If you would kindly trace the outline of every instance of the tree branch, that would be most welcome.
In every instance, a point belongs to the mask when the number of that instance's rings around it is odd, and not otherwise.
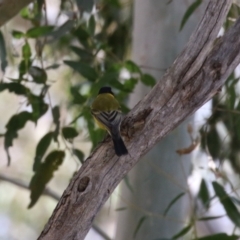
[[[123,178],[128,171],[138,162],[139,158],[148,151],[167,134],[176,127],[187,117],[193,113],[208,100],[214,96],[240,61],[240,18],[234,25],[214,46],[214,42],[230,8],[232,0],[211,0],[202,19],[185,48],[163,77],[149,93],[141,100],[127,116],[123,122],[122,133],[125,137],[126,144],[130,154],[120,158],[115,155],[110,138],[106,138],[104,142],[99,146],[84,163],[79,171],[74,177],[65,191],[45,228],[38,239],[51,240],[57,239],[68,240],[72,239],[77,240],[83,240],[90,228],[94,218],[111,193]]]
[[[0,27],[2,26],[8,21],[16,15],[19,11],[30,3],[34,1],[32,0],[0,0]]]

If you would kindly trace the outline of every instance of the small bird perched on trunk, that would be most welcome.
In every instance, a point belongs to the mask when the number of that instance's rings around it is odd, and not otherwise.
[[[117,156],[120,156],[128,154],[128,152],[120,134],[120,127],[122,119],[122,114],[119,103],[118,102],[114,96],[113,91],[112,93],[111,87],[102,87],[99,91],[97,98],[96,98],[92,104],[91,109],[91,113],[93,116],[98,126],[103,129],[108,131],[113,141],[115,152]]]

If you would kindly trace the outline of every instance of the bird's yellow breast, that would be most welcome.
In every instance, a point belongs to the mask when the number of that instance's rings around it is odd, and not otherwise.
[[[101,111],[109,111],[116,110],[120,109],[120,106],[118,102],[114,97],[112,94],[108,93],[102,93],[104,94],[99,94],[92,104],[92,110]]]

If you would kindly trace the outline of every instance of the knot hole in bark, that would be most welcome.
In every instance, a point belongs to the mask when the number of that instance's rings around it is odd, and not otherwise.
[[[220,80],[221,76],[221,74],[222,64],[218,61],[213,61],[211,65],[211,67],[213,75],[214,80]]]
[[[80,192],[84,192],[89,184],[90,180],[90,178],[86,176],[82,178],[81,177],[78,187],[78,191]]]

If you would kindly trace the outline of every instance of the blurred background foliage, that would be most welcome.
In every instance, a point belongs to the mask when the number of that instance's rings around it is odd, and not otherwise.
[[[22,239],[33,239],[38,236],[55,205],[55,200],[45,200],[48,204],[39,200],[42,193],[54,199],[58,199],[70,180],[93,148],[104,138],[105,133],[95,127],[89,108],[100,87],[107,85],[112,87],[124,113],[128,113],[127,100],[139,82],[150,87],[154,86],[155,80],[151,75],[144,73],[141,67],[130,60],[132,23],[132,1],[110,0],[95,1],[91,0],[38,0],[21,10],[18,16],[1,28],[0,35],[1,82],[0,87],[1,97],[0,111],[2,116],[0,129],[2,148],[1,171],[0,180],[11,183],[30,190],[30,196],[20,194],[18,199],[15,193],[2,185],[0,204],[4,206],[8,202],[11,206],[8,211],[1,208],[0,224],[5,226],[5,230],[0,230],[0,239],[20,239],[15,232],[9,233],[12,227],[10,218],[16,219],[18,227],[24,215],[27,224],[18,228],[22,231],[30,226],[26,234]],[[238,189],[234,186],[239,185],[240,162],[240,119],[239,70],[237,69],[228,79],[223,87],[211,102],[211,114],[195,134],[197,138],[192,137],[193,131],[189,129],[193,146],[187,149],[180,149],[178,154],[187,154],[195,150],[200,143],[199,150],[209,161],[208,177],[203,176],[195,201],[200,201],[207,212],[212,203],[218,197],[225,212],[235,227],[231,236],[224,233],[219,233],[203,239],[238,239],[240,221]],[[189,224],[171,239],[185,239],[190,232],[195,230],[195,221],[208,221],[223,217],[217,215],[198,218],[198,208],[191,213]],[[179,26],[180,31],[203,1],[198,0],[190,2]],[[226,31],[240,14],[240,9],[237,2],[234,2],[221,32]],[[134,239],[146,219],[145,215],[136,224],[136,229],[132,229]],[[114,235],[111,231],[102,231],[95,223],[94,228],[103,239],[110,239],[104,232]],[[165,216],[174,203],[186,193],[181,193],[173,199],[169,199],[169,205],[164,214]],[[16,210],[18,205],[30,208],[35,207],[28,212]],[[221,180],[212,182],[209,172]],[[111,223],[99,215],[96,221]],[[202,167],[193,163],[193,171]],[[126,177],[125,182],[132,192],[132,188]],[[227,173],[226,169],[231,169],[231,178]],[[34,225],[31,218],[38,218]],[[37,204],[41,210],[41,212],[36,212]],[[226,191],[230,185],[231,192]],[[88,239],[99,239],[95,236]],[[115,212],[125,210],[119,208]],[[45,209],[48,214],[43,216]],[[5,159],[2,150],[5,150]]]

